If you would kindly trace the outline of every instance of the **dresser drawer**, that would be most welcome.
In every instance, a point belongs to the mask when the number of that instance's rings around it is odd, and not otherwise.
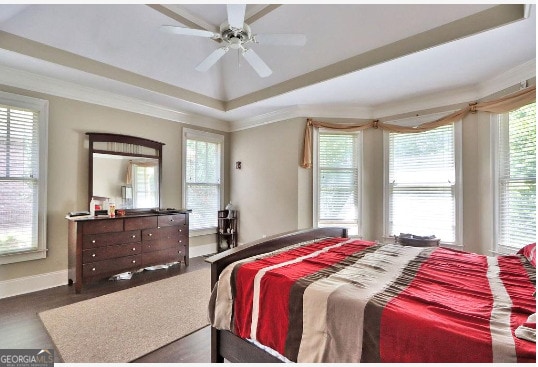
[[[141,240],[144,241],[150,241],[157,240],[160,238],[161,230],[160,232],[159,228],[152,228],[150,229],[143,229],[141,232]]]
[[[187,223],[186,220],[186,214],[173,214],[171,215],[162,215],[157,217],[158,221],[158,225],[159,227],[172,226],[184,225]]]
[[[97,219],[83,223],[83,234],[93,234],[102,233],[119,232],[123,231],[123,226],[124,224],[123,219]]]
[[[141,245],[138,241],[138,243],[129,244],[98,247],[91,249],[83,251],[82,259],[83,263],[93,262],[115,258],[134,255],[141,253]]]
[[[108,233],[100,234],[84,235],[82,241],[83,249],[113,245],[130,243],[137,242],[141,241],[141,231],[130,231],[126,232]]]
[[[137,255],[133,256],[130,256],[114,259],[105,260],[91,263],[83,264],[83,268],[82,272],[84,278],[90,278],[96,276],[113,275],[117,274],[134,269],[141,268],[141,255]]]
[[[150,241],[144,241],[142,244],[142,252],[145,253],[150,252],[157,251],[173,247],[179,248],[182,243],[181,243],[179,238],[161,238],[161,239]]]
[[[124,230],[126,231],[138,229],[155,228],[158,226],[157,220],[157,216],[151,216],[149,217],[145,217],[125,218],[124,221]]]
[[[187,232],[183,231],[183,228],[177,227],[165,227],[150,229],[146,229],[142,231],[142,235],[141,237],[143,242],[149,241],[153,241],[163,239],[173,238],[182,240],[180,242],[185,242],[188,238]]]
[[[166,227],[162,227],[158,229],[159,234],[159,238],[176,238],[182,236],[184,232],[180,226],[168,226]]]
[[[142,253],[142,266],[144,267],[163,264],[174,262],[179,262],[182,256],[179,247],[171,248],[159,251],[150,252],[146,253]]]

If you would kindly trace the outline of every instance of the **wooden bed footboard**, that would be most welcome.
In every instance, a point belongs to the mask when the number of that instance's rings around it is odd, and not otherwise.
[[[212,290],[218,279],[220,274],[226,266],[238,260],[272,251],[301,242],[328,237],[348,237],[347,228],[327,227],[329,228],[320,228],[308,229],[284,233],[269,237],[233,248],[205,259],[205,261],[211,264],[211,286]],[[281,362],[278,358],[251,343],[236,336],[230,332],[218,330],[212,327],[211,330],[211,363],[222,363],[225,359],[234,363],[240,363]]]

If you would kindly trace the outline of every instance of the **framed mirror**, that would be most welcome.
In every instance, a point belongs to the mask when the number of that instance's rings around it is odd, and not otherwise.
[[[100,202],[107,199],[115,204],[116,209],[123,209],[127,211],[142,211],[160,208],[162,168],[162,143],[142,138],[118,134],[88,132],[89,140],[89,163],[88,204],[93,198]]]

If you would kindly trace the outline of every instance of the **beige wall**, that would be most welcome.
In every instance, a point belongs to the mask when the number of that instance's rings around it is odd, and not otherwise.
[[[250,242],[266,235],[308,227],[312,225],[312,170],[299,167],[306,118],[296,118],[232,133],[230,158],[232,162],[239,160],[243,162],[243,169],[231,172],[231,200],[240,209],[239,238],[240,243]],[[493,245],[493,203],[492,168],[490,138],[490,115],[486,113],[468,114],[462,123],[462,174],[463,184],[462,233],[464,250],[489,255]],[[373,240],[382,240],[383,232],[383,134],[381,130],[369,129],[363,133],[362,191],[362,238]],[[351,120],[319,118],[324,121],[355,123],[359,120]],[[455,106],[446,107],[422,112],[431,113],[453,110]],[[513,92],[513,88],[495,95],[497,96]]]
[[[88,186],[88,144],[86,132],[98,132],[117,133],[142,137],[165,143],[163,150],[162,195],[161,206],[166,207],[182,208],[181,145],[182,126],[187,126],[180,123],[68,99],[23,90],[6,86],[0,86],[2,91],[49,100],[48,186],[47,193],[48,204],[47,215],[47,243],[49,251],[46,259],[4,265],[0,266],[0,280],[7,280],[59,271],[67,269],[67,221],[64,216],[70,211],[88,210],[87,196]],[[191,247],[216,243],[215,235],[191,237]],[[224,132],[226,152],[230,135]],[[225,175],[225,183],[229,179]],[[189,126],[201,130],[205,129]],[[229,198],[226,191],[225,198]]]
[[[298,171],[299,163],[299,148],[304,128],[304,119],[293,119],[236,132],[232,134],[230,148],[230,160],[235,168],[235,161],[242,161],[242,166],[241,170],[233,168],[230,174],[230,196],[232,203],[239,212],[239,242],[242,243],[260,238],[267,235],[293,230],[299,228],[299,175]],[[307,224],[303,218],[301,226],[311,226],[311,221]]]
[[[230,195],[232,202],[240,212],[239,227],[239,243],[246,243],[265,236],[298,229],[312,227],[312,170],[300,168],[299,163],[302,156],[303,138],[306,119],[296,118],[232,133],[230,157],[231,162],[242,161],[242,170],[233,169],[230,175],[231,191]],[[378,130],[369,130],[364,133],[364,151],[362,180],[365,193],[362,198],[364,215],[363,232],[366,238],[379,238],[382,234],[382,198],[383,167],[382,133]],[[361,120],[324,119],[324,121],[356,123]]]

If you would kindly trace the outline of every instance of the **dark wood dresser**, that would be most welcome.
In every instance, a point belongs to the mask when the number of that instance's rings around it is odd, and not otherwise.
[[[170,214],[151,214],[129,215],[123,217],[69,218],[68,239],[68,254],[69,284],[75,283],[76,294],[81,292],[83,285],[93,281],[105,278],[128,271],[135,271],[146,267],[183,261],[188,267],[189,259],[189,212]]]

